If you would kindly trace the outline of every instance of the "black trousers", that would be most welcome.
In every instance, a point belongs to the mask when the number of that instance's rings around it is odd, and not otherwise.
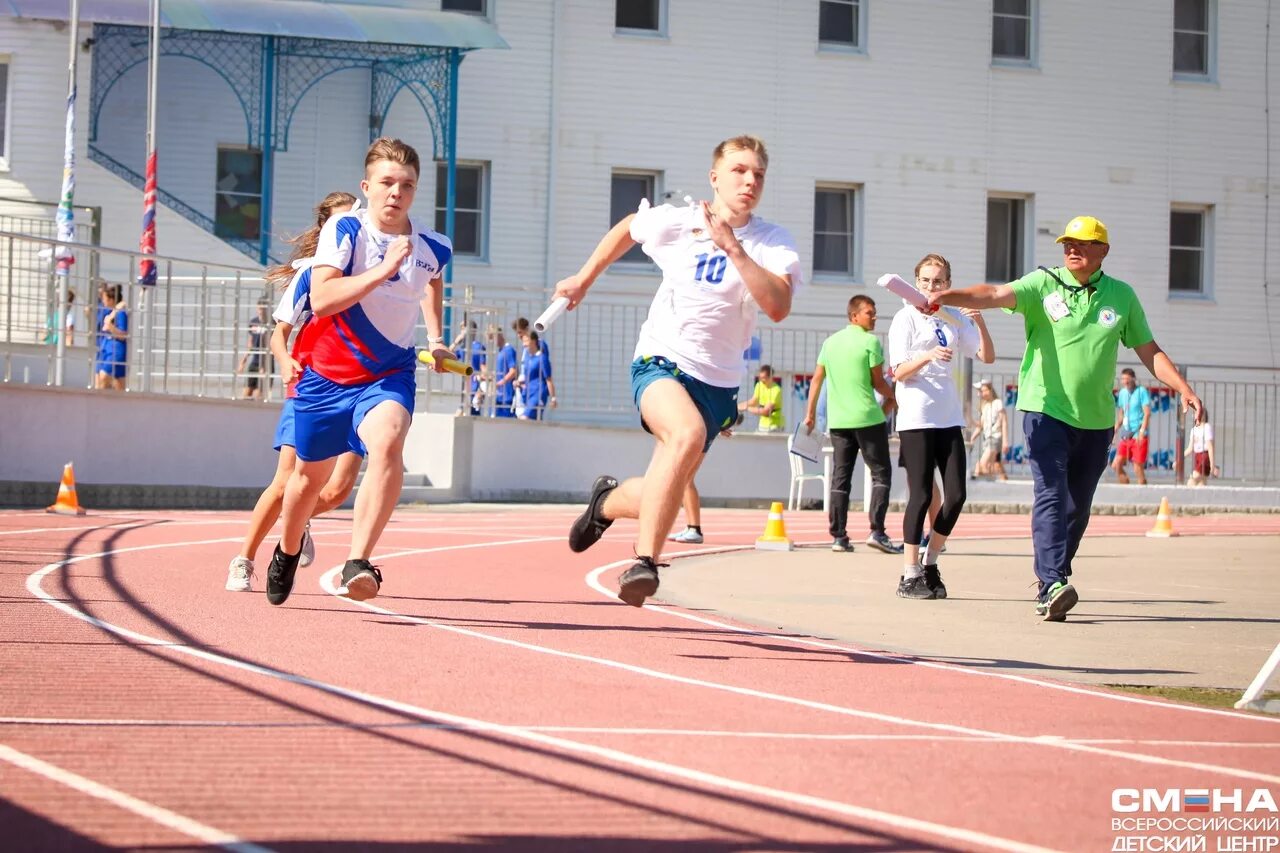
[[[941,471],[943,483],[943,501],[932,529],[945,537],[950,535],[966,500],[966,453],[961,426],[945,428],[930,428],[899,431],[903,466],[907,471],[908,497],[903,526],[903,544],[919,545],[933,492],[935,470]]]
[[[858,452],[861,451],[872,478],[872,491],[868,515],[871,531],[883,533],[891,482],[891,468],[889,460],[889,436],[886,422],[875,425],[853,429],[830,429],[834,457],[829,510],[829,533],[834,538],[847,538],[847,519],[850,501],[850,486]]]

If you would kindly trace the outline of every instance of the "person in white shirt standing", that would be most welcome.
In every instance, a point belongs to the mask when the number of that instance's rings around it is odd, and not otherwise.
[[[554,296],[568,298],[570,311],[578,305],[598,276],[637,242],[662,271],[663,278],[640,332],[631,369],[633,395],[644,427],[657,441],[646,475],[621,482],[608,474],[596,478],[586,510],[571,526],[568,546],[577,553],[595,544],[616,518],[638,518],[637,561],[620,576],[620,599],[637,608],[658,590],[662,545],[679,509],[684,490],[716,436],[736,423],[738,390],[744,373],[743,351],[749,346],[759,310],[778,323],[790,313],[793,294],[803,281],[795,241],[787,231],[754,215],[764,189],[768,157],[763,141],[746,135],[724,140],[714,149],[709,179],[715,198],[690,207],[649,206],[647,201],[609,230],[579,272],[558,282]]]
[[[1210,476],[1220,476],[1221,472],[1216,463],[1213,425],[1205,414],[1203,422],[1194,425],[1188,433],[1186,449],[1183,456],[1193,455],[1193,467],[1187,481],[1188,486],[1204,486]]]
[[[958,392],[955,371],[961,354],[989,363],[995,360],[994,345],[978,311],[966,311],[959,327],[905,303],[895,316],[889,331],[889,362],[896,380],[897,422],[903,466],[906,470],[909,494],[903,523],[904,569],[897,591],[899,597],[924,600],[947,598],[947,592],[937,565],[938,557],[957,521],[966,499],[966,457],[963,430],[966,420]],[[928,254],[915,267],[915,286],[927,295],[951,287],[951,264],[939,254]],[[920,541],[933,492],[935,471],[941,472],[943,501],[931,528],[926,554],[920,555]]]

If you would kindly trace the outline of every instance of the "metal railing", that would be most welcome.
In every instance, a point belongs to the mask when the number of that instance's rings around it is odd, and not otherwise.
[[[76,340],[65,349],[63,385],[93,387],[96,368],[96,288],[89,271],[101,269],[105,280],[123,285],[129,318],[127,389],[233,400],[244,398],[250,377],[258,381],[261,401],[279,400],[283,392],[271,358],[263,352],[254,378],[237,371],[250,343],[249,328],[259,297],[276,301],[257,269],[158,256],[158,284],[145,288],[135,283],[140,253],[70,243],[78,258],[68,282],[80,295]],[[654,293],[596,290],[578,309],[563,316],[545,335],[559,406],[542,414],[551,421],[604,425],[634,425],[637,421],[628,377],[633,348]],[[521,344],[512,327],[518,317],[534,320],[546,306],[548,295],[543,287],[474,289],[456,284],[445,308],[458,355],[479,365],[475,380],[423,370],[418,373],[419,411],[494,415],[493,375],[499,331],[520,355]],[[1280,371],[1191,364],[1182,368],[1210,410],[1215,429],[1215,451],[1224,482],[1280,484],[1280,434],[1271,426],[1280,422]],[[3,351],[3,381],[54,384],[56,349],[48,343],[57,307],[51,259],[40,252],[56,245],[54,238],[0,231],[0,347]],[[744,355],[748,367],[739,398],[750,396],[755,366],[770,362],[784,388],[784,416],[790,429],[802,418],[809,380],[822,342],[845,324],[842,316],[793,314],[782,327],[761,320],[757,348]],[[1134,365],[1153,393],[1149,473],[1154,482],[1181,479],[1186,425],[1177,415],[1178,397],[1149,379],[1143,367]],[[967,379],[991,378],[1007,407],[1011,448],[1005,463],[1011,476],[1028,476],[1025,443],[1016,406],[1017,362],[1003,358],[992,365],[974,365]],[[963,389],[970,416],[977,419],[976,396],[967,382]],[[426,344],[425,328],[419,327],[418,344]],[[754,429],[754,418],[741,428]]]

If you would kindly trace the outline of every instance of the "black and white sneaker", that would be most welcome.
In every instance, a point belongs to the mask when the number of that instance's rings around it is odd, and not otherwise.
[[[939,568],[936,564],[927,564],[922,566],[926,584],[930,590],[934,592],[934,597],[938,599],[947,599],[947,590],[942,580]]]
[[[612,520],[602,516],[602,509],[607,495],[619,485],[617,479],[609,475],[601,475],[595,481],[586,510],[575,520],[570,529],[568,540],[570,549],[575,552],[581,552],[595,544],[612,524]]]
[[[382,578],[379,569],[366,560],[347,560],[344,566],[342,574],[342,585],[338,591],[338,595],[357,601],[363,601],[375,598],[380,589]]]
[[[266,591],[268,601],[273,605],[283,604],[289,596],[292,590],[299,561],[299,555],[286,555],[278,544],[274,551],[270,565],[268,569]]]
[[[624,602],[634,607],[642,607],[647,599],[656,593],[659,585],[658,568],[667,564],[657,564],[649,557],[639,557],[637,561],[619,577],[619,598]]]
[[[854,551],[854,547],[851,543],[848,537],[835,537],[830,548],[833,552],[846,553],[850,553]]]
[[[887,554],[894,554],[901,555],[903,552],[903,546],[894,544],[884,532],[873,532],[867,539],[865,543],[868,546]]]
[[[932,600],[936,598],[934,591],[928,587],[925,576],[917,576],[911,578],[901,577],[896,591],[897,597],[920,600]]]

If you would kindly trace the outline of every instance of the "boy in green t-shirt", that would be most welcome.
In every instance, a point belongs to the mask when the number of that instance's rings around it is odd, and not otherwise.
[[[805,420],[805,427],[811,432],[816,422],[816,407],[823,385],[827,382],[827,419],[834,452],[834,464],[830,486],[829,523],[833,551],[852,552],[846,528],[852,474],[860,449],[872,476],[872,494],[868,512],[871,533],[865,544],[885,553],[902,554],[902,546],[894,544],[886,534],[884,526],[891,480],[886,414],[896,405],[893,391],[884,377],[884,357],[880,342],[872,333],[877,317],[874,300],[859,294],[848,302],[849,326],[831,336],[823,343],[810,387]],[[883,403],[876,402],[876,391],[881,395]]]
[[[985,309],[1002,307],[1023,316],[1027,345],[1020,371],[1018,405],[1021,409],[1034,485],[1032,532],[1039,591],[1036,612],[1048,621],[1062,621],[1079,598],[1070,581],[1072,562],[1088,524],[1093,496],[1106,464],[1114,426],[1113,382],[1120,343],[1133,349],[1150,372],[1181,395],[1183,412],[1194,408],[1197,422],[1204,420],[1203,404],[1153,337],[1134,288],[1103,273],[1100,266],[1110,250],[1106,226],[1091,216],[1072,219],[1057,241],[1064,247],[1064,265],[1052,271],[1043,267],[1006,286],[986,284],[931,294],[929,304]]]

